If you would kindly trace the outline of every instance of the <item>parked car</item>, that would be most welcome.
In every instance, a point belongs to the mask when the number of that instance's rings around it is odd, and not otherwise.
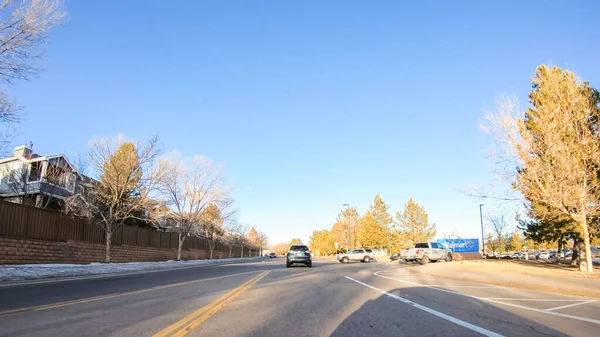
[[[524,259],[524,254],[522,253],[518,253],[518,252],[513,254],[512,253],[511,258],[516,259]]]
[[[276,254],[273,252],[272,252],[268,254],[268,257],[271,258],[276,258]]]
[[[286,267],[290,267],[294,264],[303,264],[311,269],[312,266],[312,257],[311,253],[309,249],[306,245],[292,245],[286,255]]]
[[[556,258],[556,256],[557,252],[553,250],[554,251],[550,251],[549,254],[549,258]]]
[[[390,261],[392,262],[400,259],[400,253],[395,253],[397,254],[392,254],[390,257]]]
[[[354,249],[344,253],[338,254],[337,259],[342,263],[347,263],[351,261],[358,261],[367,263],[375,259],[374,252],[370,249]]]
[[[540,251],[538,257],[536,258],[541,259],[549,259],[550,257],[550,252],[546,251]]]
[[[445,260],[449,262],[452,261],[452,255],[451,251],[443,246],[442,244],[434,242],[426,242],[422,243],[416,243],[414,248],[402,249],[400,253],[400,258],[405,260],[407,262],[418,261],[422,264],[426,264],[430,262],[436,262],[439,260]]]

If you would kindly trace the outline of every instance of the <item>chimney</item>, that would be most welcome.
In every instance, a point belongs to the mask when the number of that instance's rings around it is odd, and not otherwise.
[[[14,148],[14,156],[17,157],[23,157],[27,159],[31,159],[33,153],[31,149],[26,145],[22,145]]]

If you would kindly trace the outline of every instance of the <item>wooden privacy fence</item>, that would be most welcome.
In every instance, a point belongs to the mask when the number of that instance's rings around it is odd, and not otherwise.
[[[101,244],[105,243],[105,232],[100,226],[81,218],[73,217],[57,212],[9,202],[0,201],[0,237],[25,238],[52,241],[77,241]],[[165,248],[170,249],[178,247],[178,232],[162,232],[145,228],[122,225],[112,235],[112,245],[125,245],[156,248]],[[210,250],[206,238],[194,237],[188,237],[184,242],[183,249],[193,249]],[[229,245],[219,241],[214,241],[213,251],[227,252],[231,249],[236,256],[243,248],[239,245]],[[244,247],[244,255],[248,254],[250,247]]]

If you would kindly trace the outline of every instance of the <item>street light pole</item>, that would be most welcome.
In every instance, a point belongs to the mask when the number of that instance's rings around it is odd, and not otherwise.
[[[347,220],[347,252],[350,248],[350,241],[351,237],[350,230],[350,223],[348,218]],[[349,210],[350,205],[348,204],[344,204],[342,205],[346,207],[346,210]],[[347,217],[348,215],[348,211],[346,215]]]
[[[484,231],[482,213],[482,206],[485,204],[480,204],[479,206],[480,212],[481,234],[482,232],[482,251],[484,257],[485,255],[485,242]]]

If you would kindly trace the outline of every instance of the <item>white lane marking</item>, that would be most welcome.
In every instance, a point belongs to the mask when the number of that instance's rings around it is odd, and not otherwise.
[[[590,303],[595,302],[595,300],[592,300],[588,301],[583,301],[583,302],[566,305],[561,306],[552,308],[546,309],[546,311],[550,311],[562,309],[576,306]]]
[[[504,336],[483,328],[461,320],[437,311],[406,299],[396,295],[375,287],[354,279],[348,276],[344,276],[348,279],[373,290],[375,290],[389,297],[397,300],[406,304],[410,305],[415,308],[419,309],[453,323],[481,334],[486,336],[495,337],[500,337]]]
[[[458,286],[452,285],[428,285],[430,286],[435,287],[439,287],[458,288],[470,288],[483,289],[487,289],[496,288],[498,287],[490,286],[462,286],[456,285]]]
[[[411,280],[426,280],[439,281],[439,279],[433,278],[423,278],[407,277],[403,277],[399,275],[394,275],[400,277],[402,277],[402,279]],[[393,275],[387,275],[384,273],[380,274],[382,275],[391,276],[395,276]]]
[[[394,278],[380,275],[379,276],[377,271],[373,275],[380,277],[390,279],[409,284],[428,288],[457,295],[475,299],[480,300],[491,302],[499,304],[537,312],[547,314],[588,322],[600,325],[600,320],[566,314],[523,306],[515,304],[503,302],[482,297],[478,297],[449,290],[417,283]]]
[[[381,276],[385,275],[386,276],[393,276],[400,277],[404,280],[411,280],[420,281],[425,280],[430,281],[438,281],[441,279],[437,278],[426,278],[414,277],[413,274],[407,274],[411,276],[405,277],[401,275],[397,275],[397,273],[393,273],[390,275],[388,271],[384,271],[382,272],[378,272]],[[507,287],[495,285],[490,284],[485,286],[485,288],[505,288]],[[480,284],[476,282],[465,281],[456,281],[465,284]],[[471,287],[469,286],[452,286],[442,285],[441,286],[448,287]],[[441,285],[431,285],[432,286],[439,286]],[[473,286],[475,287],[479,287],[480,286]],[[482,285],[481,287],[484,288]]]
[[[487,300],[498,300],[503,301],[501,300],[510,301],[523,301],[542,302],[580,302],[583,300],[562,299],[547,299],[525,298],[500,298],[482,297],[478,297],[478,299]]]

